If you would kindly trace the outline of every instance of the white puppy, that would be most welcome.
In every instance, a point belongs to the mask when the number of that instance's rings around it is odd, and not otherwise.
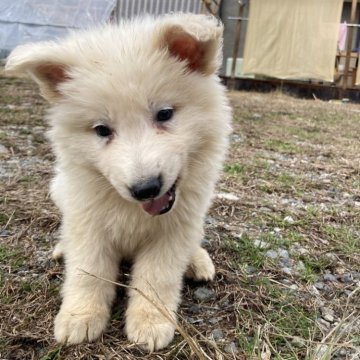
[[[221,59],[221,45],[222,27],[215,19],[201,15],[175,14],[156,19],[146,18],[77,33],[62,41],[31,44],[18,47],[9,55],[5,70],[10,74],[28,73],[39,85],[43,95],[52,104],[47,116],[50,126],[49,134],[57,159],[57,172],[51,188],[52,196],[63,216],[60,242],[55,251],[55,255],[64,254],[66,274],[62,292],[63,302],[55,321],[55,336],[58,341],[72,344],[93,340],[100,336],[107,324],[115,294],[115,285],[84,274],[81,270],[116,282],[120,260],[129,258],[133,260],[131,285],[168,309],[173,319],[179,302],[183,276],[186,271],[197,280],[211,280],[214,275],[214,267],[206,251],[200,247],[203,236],[203,223],[224,158],[228,142],[231,115],[224,89],[216,75]],[[151,351],[167,346],[174,336],[174,323],[162,315],[157,308],[135,290],[130,290],[126,317],[126,332],[129,339]]]

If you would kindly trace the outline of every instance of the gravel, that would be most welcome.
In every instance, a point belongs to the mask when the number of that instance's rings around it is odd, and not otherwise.
[[[335,282],[337,281],[336,277],[333,275],[329,273],[325,273],[323,277],[324,281]]]
[[[194,291],[193,298],[198,301],[203,302],[205,302],[216,299],[216,295],[215,291],[212,290],[204,287],[200,287]]]
[[[351,273],[346,273],[342,275],[340,279],[341,279],[341,281],[345,283],[349,283],[353,282],[353,277]]]
[[[214,329],[211,334],[211,337],[216,341],[222,340],[224,338],[224,334],[222,330],[218,328],[219,329]]]
[[[0,144],[0,155],[6,155],[10,152],[8,150],[4,145]]]
[[[224,351],[227,353],[237,354],[239,351],[235,343],[234,342],[230,342],[232,343],[228,344],[224,347]]]

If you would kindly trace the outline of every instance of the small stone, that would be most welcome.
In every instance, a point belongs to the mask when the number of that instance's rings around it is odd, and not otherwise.
[[[279,233],[281,232],[281,229],[277,227],[275,227],[274,230],[274,232],[278,234]]]
[[[233,143],[242,143],[244,142],[244,138],[242,137],[237,134],[232,134],[230,137],[230,141]]]
[[[217,324],[219,321],[219,319],[215,317],[210,318],[208,321],[210,324]]]
[[[258,240],[254,240],[254,246],[257,247],[261,249],[265,249],[270,247],[270,244],[264,241],[260,240],[256,239]]]
[[[324,281],[336,282],[337,280],[335,276],[330,273],[325,273],[323,277]]]
[[[289,258],[282,258],[284,259],[280,259],[279,264],[280,266],[285,267],[291,268],[293,264],[293,260]]]
[[[333,270],[335,271],[333,271],[337,278],[339,279],[341,276],[339,275],[342,275],[346,273],[346,269],[342,266],[338,266]]]
[[[316,282],[314,285],[316,289],[321,290],[323,290],[325,286],[326,285],[322,282]]]
[[[322,306],[320,309],[320,310],[322,314],[322,315],[331,314],[329,315],[334,315],[334,311],[333,309],[326,306]]]
[[[317,360],[324,359],[326,354],[328,351],[328,345],[322,344],[318,346],[317,347],[315,351],[315,355],[314,360]]]
[[[273,259],[279,258],[278,257],[278,252],[274,250],[268,250],[265,255],[270,258]]]
[[[274,211],[270,208],[266,207],[260,207],[259,210],[261,212],[263,212],[268,213],[272,212]]]
[[[331,314],[327,314],[323,316],[323,319],[330,323],[333,323],[334,322],[334,318]]]
[[[282,267],[284,268],[281,268],[281,271],[286,274],[288,275],[292,275],[292,271],[291,268],[286,267]]]
[[[292,338],[291,343],[295,346],[301,348],[299,347],[304,347],[306,344],[305,340],[303,338],[296,336]]]
[[[8,150],[4,145],[0,144],[0,155],[4,155],[8,154],[9,151]]]
[[[216,225],[217,221],[216,219],[210,216],[207,216],[205,219],[205,223],[209,225]]]
[[[345,356],[348,354],[347,350],[343,348],[342,347],[339,351],[339,355],[344,357]]]
[[[287,216],[284,218],[284,222],[288,223],[289,224],[293,224],[295,222],[293,218],[291,216]]]
[[[207,301],[215,299],[216,295],[214,291],[210,289],[203,287],[199,287],[201,288],[196,289],[193,295],[193,297],[195,300],[202,301]]]
[[[296,284],[292,284],[290,287],[290,289],[295,291],[298,290],[298,286]]]
[[[233,342],[231,342],[231,343],[225,346],[224,351],[227,353],[236,354],[238,353],[238,349],[235,343]]]
[[[193,314],[197,314],[201,312],[201,308],[198,304],[194,304],[189,308],[189,312]]]
[[[5,237],[10,236],[10,232],[6,230],[2,230],[0,233],[0,237]]]
[[[325,255],[329,260],[333,261],[337,261],[337,258],[335,254],[331,253],[326,253]]]
[[[289,258],[289,252],[287,250],[280,248],[278,251],[278,256],[281,258],[287,258],[285,259]]]
[[[230,193],[220,193],[216,194],[216,196],[218,199],[224,200],[235,201],[241,200],[240,199],[237,195]]]
[[[249,265],[247,266],[246,266],[245,270],[246,274],[251,275],[256,273],[257,272],[257,268],[253,266]]]
[[[342,275],[340,279],[341,279],[342,282],[347,283],[351,283],[353,281],[353,277],[351,273],[346,273]]]
[[[301,272],[305,270],[305,266],[303,262],[302,262],[300,259],[296,265],[296,271]]]
[[[201,243],[202,246],[206,248],[209,248],[210,246],[210,241],[207,239],[203,239]]]
[[[224,337],[223,331],[220,329],[214,329],[211,334],[212,338],[216,341],[222,340]]]
[[[187,317],[187,321],[191,324],[196,324],[203,323],[203,319],[198,319],[191,317]]]

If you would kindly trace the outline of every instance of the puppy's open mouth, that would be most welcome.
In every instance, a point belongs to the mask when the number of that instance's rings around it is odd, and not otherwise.
[[[142,204],[142,208],[148,213],[153,216],[165,214],[165,213],[169,212],[174,204],[176,196],[176,181],[171,188],[163,195],[157,199],[153,199]]]

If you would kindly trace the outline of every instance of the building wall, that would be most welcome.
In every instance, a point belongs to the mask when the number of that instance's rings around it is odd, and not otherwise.
[[[220,16],[225,26],[224,41],[223,65],[220,73],[224,76],[226,68],[226,59],[232,56],[233,52],[234,40],[236,21],[227,19],[230,17],[238,16],[239,0],[223,0],[221,5]],[[242,21],[241,30],[240,46],[239,47],[238,57],[243,57],[244,48],[246,35],[247,21]],[[351,8],[351,0],[345,0],[341,18],[341,22],[345,21],[350,22]],[[352,49],[359,49],[360,45],[360,28],[355,28],[354,31]],[[243,16],[247,18],[249,10],[249,4],[252,0],[241,0],[245,5]],[[360,0],[358,0],[356,20],[356,24],[360,24]]]
[[[118,19],[126,19],[143,14],[150,14],[159,15],[171,12],[185,12],[200,13],[203,9],[203,5],[201,0],[117,0],[117,15]]]
[[[233,56],[234,38],[236,26],[237,21],[229,19],[229,17],[237,17],[239,12],[239,0],[223,0],[221,4],[220,14],[219,14],[224,24],[224,40],[223,61],[223,65],[220,72],[223,76],[225,74],[226,66],[226,59]],[[243,57],[244,48],[246,33],[247,21],[242,21],[241,26],[241,31],[240,44],[238,53],[238,57]],[[248,16],[249,7],[248,0],[242,0],[243,4],[245,5],[243,13],[243,17],[247,18]]]
[[[341,22],[347,21],[345,22],[350,23],[351,11],[351,2],[345,2],[344,5],[342,14],[341,18]],[[352,46],[352,49],[358,49],[359,52],[360,42],[360,28],[355,26],[354,30]],[[360,25],[360,2],[358,2],[356,14],[356,23]]]

